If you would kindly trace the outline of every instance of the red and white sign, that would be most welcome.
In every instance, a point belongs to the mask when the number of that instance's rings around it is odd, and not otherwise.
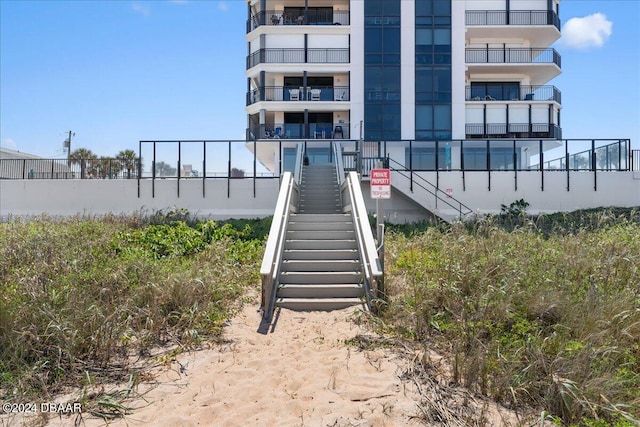
[[[372,199],[391,199],[391,186],[390,182],[391,180],[390,169],[371,169],[370,176],[370,190]]]

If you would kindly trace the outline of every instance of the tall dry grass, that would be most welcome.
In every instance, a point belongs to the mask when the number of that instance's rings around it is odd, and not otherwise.
[[[557,423],[588,425],[636,425],[640,416],[640,224],[623,217],[612,220],[610,212],[582,222],[593,226],[580,228],[556,227],[541,232],[532,222],[508,231],[494,221],[479,221],[471,230],[461,224],[447,229],[428,228],[416,234],[390,233],[386,239],[386,255],[388,304],[382,318],[394,332],[437,348],[449,356],[453,380],[511,407],[525,406],[547,411]]]
[[[232,226],[213,223],[191,224],[172,218],[166,224],[156,217],[152,223],[139,218],[78,218],[67,221],[36,220],[28,222],[14,221],[0,225],[0,393],[3,400],[55,394],[64,385],[79,385],[86,381],[116,381],[130,378],[132,356],[148,354],[152,347],[173,345],[185,350],[197,346],[205,339],[215,338],[232,311],[239,306],[239,298],[247,288],[258,283],[259,262],[262,250],[262,240],[248,237],[250,229],[238,230]]]

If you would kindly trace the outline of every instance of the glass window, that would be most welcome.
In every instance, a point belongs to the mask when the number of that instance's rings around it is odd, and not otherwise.
[[[378,52],[382,52],[382,38],[383,32],[381,28],[365,28],[365,52],[371,53]]]
[[[365,68],[364,73],[365,87],[365,91],[378,91],[382,89],[382,67],[374,67],[370,66]]]
[[[419,16],[415,18],[417,27],[418,26],[431,26],[433,23],[433,18],[429,16],[430,17],[419,17]]]
[[[433,14],[432,0],[416,0],[415,3],[415,15],[418,16],[429,16]]]
[[[451,92],[452,88],[451,79],[451,70],[448,68],[437,67],[437,68],[434,67],[432,72],[434,76],[434,83],[433,87],[435,91],[446,92]]]
[[[382,15],[383,8],[383,4],[384,0],[368,0],[364,2],[364,6],[365,10],[364,9],[365,16],[378,16]]]
[[[434,117],[434,129],[439,129],[444,130],[451,129],[451,105],[433,105]]]
[[[433,43],[433,29],[418,28],[417,27],[415,36],[416,38],[416,45],[426,45],[431,46]]]
[[[451,0],[433,0],[433,15],[438,16],[451,16]]]
[[[426,130],[427,129],[433,129],[433,106],[429,105],[415,105],[416,113],[416,129]]]
[[[433,91],[433,73],[434,71],[430,68],[425,69],[423,68],[418,68],[416,71],[416,91],[418,92]]]

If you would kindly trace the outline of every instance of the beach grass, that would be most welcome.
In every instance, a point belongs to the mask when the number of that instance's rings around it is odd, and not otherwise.
[[[204,340],[216,340],[227,320],[239,306],[248,288],[257,286],[263,239],[252,226],[263,224],[263,220],[226,223],[192,221],[184,212],[167,212],[148,217],[110,217],[57,220],[42,218],[24,222],[18,220],[0,224],[0,399],[7,401],[51,397],[67,386],[77,386],[85,383],[129,381],[136,361],[158,348],[187,350],[198,347]]]
[[[640,416],[640,225],[637,211],[626,210],[623,214],[602,210],[540,218],[525,217],[493,218],[447,227],[424,227],[416,232],[390,231],[386,238],[386,304],[381,316],[386,331],[416,342],[447,355],[452,381],[511,408],[528,407],[540,410],[559,425],[636,425]]]

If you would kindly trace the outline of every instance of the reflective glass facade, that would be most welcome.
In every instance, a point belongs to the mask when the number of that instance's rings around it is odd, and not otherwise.
[[[400,13],[401,0],[366,0],[364,6],[364,14],[365,32],[364,36],[365,48],[365,62],[364,79],[365,93],[364,106],[365,138],[381,140],[400,139],[401,135],[401,110],[400,106],[401,92],[400,54],[401,50]]]
[[[416,129],[415,136],[417,140],[430,140],[434,139],[443,140],[451,139],[452,132],[451,105],[452,80],[451,71],[451,0],[415,0],[415,79],[416,112],[415,117]]]

